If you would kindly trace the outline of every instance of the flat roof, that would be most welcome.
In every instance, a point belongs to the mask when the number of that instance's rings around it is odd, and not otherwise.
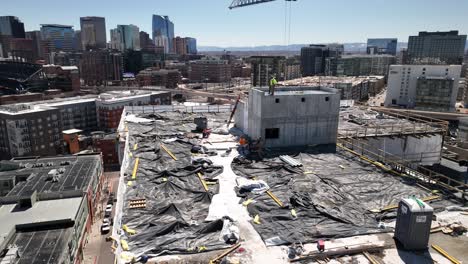
[[[15,262],[17,264],[41,264],[58,263],[63,255],[63,253],[69,251],[68,242],[73,234],[73,227],[66,228],[54,229],[31,232],[18,232],[15,237],[12,243],[13,244],[18,246],[21,255],[20,259]]]
[[[13,160],[13,162],[20,164],[23,168],[16,170],[1,172],[0,177],[3,175],[14,175],[20,177],[26,177],[27,181],[19,181],[7,195],[6,197],[22,197],[31,195],[35,190],[39,193],[50,193],[68,191],[75,191],[77,190],[86,191],[93,177],[97,177],[97,171],[101,163],[101,156],[97,154],[95,155],[73,156],[56,157],[50,158]],[[58,174],[58,180],[55,182],[50,179],[53,174]]]
[[[30,113],[42,112],[47,111],[53,110],[55,109],[45,105],[38,105],[23,103],[25,104],[12,104],[8,105],[0,106],[0,113],[14,116],[15,115],[20,115]]]
[[[334,88],[322,87],[298,86],[278,86],[276,87],[275,88],[275,95],[299,95],[308,94],[306,95],[315,94],[320,94],[324,95],[325,94],[332,95],[337,93],[337,90],[333,89]],[[268,95],[269,89],[268,87],[253,87],[252,90],[258,92],[262,92],[266,94],[264,95]]]
[[[47,226],[51,229],[55,229],[59,223],[67,223],[72,226],[84,197],[75,197],[77,198],[60,199],[56,200],[38,201],[31,207],[26,209],[19,208],[17,204],[0,205],[0,245],[6,246],[8,237],[17,230],[28,230],[45,226]],[[38,248],[34,251],[37,253]],[[17,245],[20,247],[25,245]],[[37,262],[29,262],[33,264]]]

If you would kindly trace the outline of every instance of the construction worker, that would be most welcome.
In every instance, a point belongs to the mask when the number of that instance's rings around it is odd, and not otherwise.
[[[270,95],[274,95],[274,89],[277,84],[277,80],[276,80],[275,76],[272,76],[272,77],[269,82],[269,93]]]
[[[239,145],[240,145],[238,150],[239,154],[243,156],[247,155],[247,149],[248,143],[247,139],[243,136],[242,135],[239,141]]]

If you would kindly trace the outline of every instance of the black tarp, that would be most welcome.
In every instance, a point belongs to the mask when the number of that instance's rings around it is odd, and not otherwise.
[[[222,173],[223,167],[215,164],[191,162],[195,158],[190,151],[192,146],[199,143],[197,139],[191,137],[199,135],[193,133],[195,126],[192,121],[195,115],[173,112],[160,115],[148,115],[143,117],[153,120],[152,124],[138,124],[128,123],[129,136],[129,146],[133,153],[130,164],[125,173],[125,183],[131,180],[132,172],[136,158],[140,158],[137,176],[132,185],[126,188],[122,223],[137,231],[137,234],[126,237],[131,251],[137,255],[152,255],[196,253],[202,251],[220,249],[231,246],[220,240],[220,235],[223,225],[222,219],[211,222],[204,221],[208,213],[212,196],[218,192],[218,185],[210,186],[209,193],[205,191],[197,175],[198,171],[206,178],[211,179]],[[211,125],[223,125],[226,114],[204,114],[209,120]],[[146,208],[136,209],[128,209],[128,201],[136,199],[146,199]],[[173,159],[161,148],[161,143],[177,157],[177,161]],[[133,151],[135,143],[138,147]]]
[[[421,197],[430,196],[428,192],[416,186],[414,180],[397,177],[382,170],[375,166],[361,160],[357,157],[343,151],[335,153],[324,153],[318,148],[307,153],[296,154],[292,156],[304,164],[302,168],[293,168],[276,157],[268,158],[257,162],[240,160],[232,164],[233,171],[240,176],[263,180],[270,186],[270,190],[286,207],[280,208],[275,201],[266,194],[256,195],[251,193],[245,196],[244,200],[253,198],[254,202],[249,204],[247,208],[251,217],[260,216],[260,224],[253,224],[255,228],[267,245],[274,245],[294,243],[299,241],[303,243],[314,242],[320,239],[328,239],[383,232],[389,232],[389,228],[382,229],[378,227],[380,221],[385,218],[384,214],[371,213],[371,209],[379,209],[391,204],[397,204],[400,199],[412,196]],[[292,216],[291,208],[296,211],[297,217]],[[445,202],[433,203],[437,207]]]

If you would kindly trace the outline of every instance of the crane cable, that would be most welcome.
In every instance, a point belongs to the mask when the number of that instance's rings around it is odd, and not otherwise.
[[[290,45],[291,33],[291,25],[292,9],[292,1],[288,1],[289,3],[289,23],[288,28],[289,26],[288,31],[288,46]]]
[[[285,0],[284,15],[284,44],[287,48],[291,43],[291,31],[292,11],[292,0]],[[289,2],[289,6],[288,4]]]
[[[285,19],[284,22],[284,45],[288,46],[288,40],[287,35],[288,37],[287,29],[288,13],[288,1],[283,1],[285,2],[284,13],[285,11],[284,16],[285,16],[284,19]]]

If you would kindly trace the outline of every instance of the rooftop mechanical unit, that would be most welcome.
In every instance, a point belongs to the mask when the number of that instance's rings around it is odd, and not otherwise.
[[[433,213],[433,208],[421,200],[414,198],[402,199],[399,204],[397,216],[395,232],[394,236],[403,246],[407,250],[423,250],[427,249],[428,245]]]

